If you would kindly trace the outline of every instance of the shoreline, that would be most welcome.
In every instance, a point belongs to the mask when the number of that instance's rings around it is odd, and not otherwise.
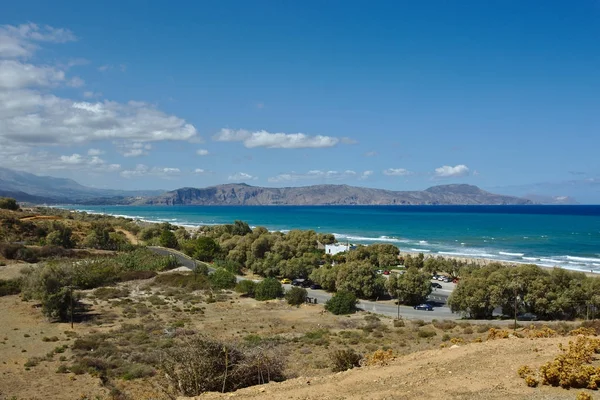
[[[533,260],[515,260],[498,258],[509,252],[498,251],[500,256],[488,257],[477,257],[477,254],[470,255],[448,254],[446,253],[453,253],[447,251],[431,252],[426,249],[419,249],[413,248],[403,239],[390,238],[383,236],[378,238],[372,237],[366,237],[362,240],[352,237],[352,235],[341,234],[332,232],[324,232],[334,234],[339,243],[350,242],[356,244],[368,245],[378,243],[392,244],[400,249],[400,254],[406,254],[415,255],[421,253],[427,258],[432,257],[441,257],[447,259],[454,259],[463,262],[471,262],[480,265],[485,265],[491,263],[497,263],[509,266],[514,265],[532,264],[548,270],[559,268],[571,271],[584,273],[589,276],[598,276],[600,270],[596,271],[592,268],[586,270],[584,266],[570,268],[563,265],[570,261],[562,260],[549,260],[556,265],[540,264],[539,259],[544,260],[550,257],[560,257],[558,256],[545,256],[525,257]],[[114,214],[103,212],[81,209],[77,209],[62,207],[50,207],[72,212],[84,212],[88,214],[100,215],[104,215],[117,218],[126,218],[132,220],[141,226],[147,226],[151,224],[157,224],[168,223],[174,226],[186,229],[190,234],[194,234],[203,226],[213,226],[226,224],[226,222],[220,223],[210,223],[186,224],[178,223],[176,218],[167,218],[156,220],[150,220],[138,215],[134,216],[123,214]],[[287,232],[291,229],[274,229],[273,231]],[[578,257],[572,256],[560,256],[563,257]],[[417,242],[428,242],[413,240]],[[308,230],[305,227],[301,230]]]

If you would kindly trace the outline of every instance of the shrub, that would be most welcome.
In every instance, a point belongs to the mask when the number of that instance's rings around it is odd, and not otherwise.
[[[15,211],[19,210],[19,205],[14,198],[10,198],[2,197],[0,199],[0,209],[5,209]]]
[[[230,392],[248,386],[283,380],[284,363],[281,357],[272,350],[264,348],[240,348],[202,336],[196,336],[164,351],[160,363],[172,388],[184,396],[196,396],[208,391]]]
[[[435,331],[428,329],[419,329],[418,332],[418,336],[421,338],[429,338],[435,336],[436,336],[437,333]]]
[[[348,314],[353,313],[356,309],[357,300],[356,296],[352,293],[347,291],[337,291],[325,304],[325,309],[330,312],[336,315]]]
[[[363,364],[366,366],[375,366],[373,365],[383,366],[388,365],[390,361],[394,360],[395,358],[393,351],[390,349],[386,351],[382,350],[377,350],[371,354],[367,355],[364,359]]]
[[[330,354],[330,358],[333,364],[332,369],[333,372],[339,372],[354,368],[355,367],[359,367],[362,359],[362,356],[351,349],[345,349],[343,350],[337,350],[331,353]]]
[[[0,279],[0,297],[4,296],[11,295],[19,294],[21,291],[21,281],[17,279],[5,280]]]
[[[250,280],[242,280],[236,285],[235,290],[237,292],[243,295],[249,296],[250,297],[254,297],[257,284],[254,281]]]
[[[576,397],[576,400],[593,400],[593,397],[588,393],[581,391],[583,392],[579,392]]]
[[[277,279],[271,278],[266,278],[257,284],[255,291],[255,299],[262,301],[269,300],[278,298],[283,296],[284,289],[281,283]]]
[[[231,272],[223,268],[217,268],[209,277],[210,281],[213,288],[218,289],[233,289],[236,285],[236,279],[235,275]]]
[[[183,288],[191,291],[207,289],[210,287],[208,277],[201,275],[194,274],[172,273],[165,273],[157,276],[154,281],[154,285],[160,285]]]
[[[393,322],[393,326],[397,328],[404,327],[405,327],[405,323],[404,320],[400,319],[395,319]]]
[[[545,385],[560,386],[564,388],[585,388],[597,390],[600,383],[600,368],[596,368],[591,364],[596,353],[600,352],[600,340],[583,336],[579,336],[575,341],[570,341],[567,348],[559,344],[561,352],[554,360],[541,366],[539,370],[541,378],[541,383]],[[528,375],[525,379],[529,378],[534,379]]]
[[[153,376],[155,375],[155,370],[149,366],[141,364],[130,364],[125,367],[121,377],[125,380],[131,380],[136,379]]]
[[[152,278],[156,276],[158,272],[152,271],[124,271],[119,274],[119,281],[123,282],[135,280],[143,280]]]
[[[288,304],[298,306],[306,302],[307,296],[307,290],[303,288],[296,287],[292,287],[289,291],[286,292],[285,297]]]
[[[454,329],[457,325],[457,323],[453,321],[449,320],[440,321],[434,320],[432,323],[434,327],[444,331],[450,330]]]

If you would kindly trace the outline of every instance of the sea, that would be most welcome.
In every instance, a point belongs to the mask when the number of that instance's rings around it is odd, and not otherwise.
[[[389,243],[398,246],[401,251],[426,253],[444,256],[469,257],[520,263],[530,263],[550,267],[559,266],[567,269],[600,273],[600,206],[592,205],[460,206],[192,206],[66,206],[61,208],[118,216],[123,216],[150,222],[167,222],[188,227],[207,225],[229,224],[237,220],[243,220],[253,227],[262,226],[272,231],[286,232],[293,229],[311,229],[321,233],[333,233],[338,241],[356,244]]]

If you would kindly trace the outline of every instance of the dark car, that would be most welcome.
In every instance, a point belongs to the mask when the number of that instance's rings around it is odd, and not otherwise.
[[[538,320],[538,316],[532,313],[526,313],[518,315],[517,316],[517,320],[522,321],[536,321]]]
[[[291,284],[293,285],[291,286],[301,286],[303,282],[303,280],[301,279],[294,279]]]
[[[310,287],[310,289],[314,290],[318,289],[322,289],[321,285],[317,284],[312,284]]]
[[[442,285],[436,282],[431,282],[431,287],[434,288],[442,288]]]
[[[416,310],[422,310],[429,311],[433,311],[433,307],[431,305],[424,303],[416,306],[414,306],[415,311]]]
[[[312,286],[310,285],[313,285],[313,282],[309,280],[307,280],[303,281],[300,285],[301,286],[304,288],[308,288]]]

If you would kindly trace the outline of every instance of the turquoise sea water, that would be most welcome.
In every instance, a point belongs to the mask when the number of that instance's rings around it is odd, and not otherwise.
[[[97,213],[126,216],[143,220],[190,226],[231,223],[235,220],[243,220],[254,226],[264,226],[270,230],[311,229],[321,232],[334,233],[338,240],[364,244],[382,242],[396,244],[401,250],[448,255],[484,258],[567,268],[576,270],[600,272],[600,206],[63,206],[68,208]]]

